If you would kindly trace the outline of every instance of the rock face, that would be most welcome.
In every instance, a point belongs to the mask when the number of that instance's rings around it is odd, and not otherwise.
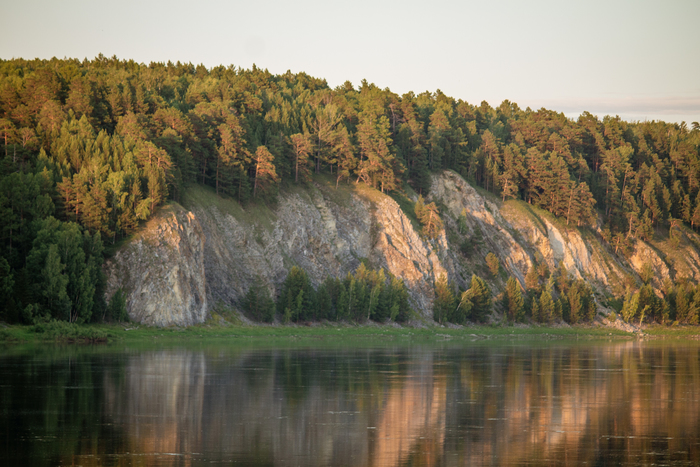
[[[433,285],[441,274],[448,274],[436,252],[447,247],[444,232],[438,239],[435,246],[421,238],[412,226],[411,222],[401,210],[397,203],[388,196],[377,203],[375,215],[377,240],[373,248],[373,257],[377,265],[384,268],[396,276],[404,280],[410,292],[414,307],[422,312],[425,316],[429,316],[434,296]]]
[[[195,216],[176,204],[172,204],[159,211],[135,237],[110,260],[105,263],[105,272],[107,276],[107,296],[111,297],[120,287],[127,296],[126,307],[130,318],[135,321],[156,326],[178,325],[185,326],[203,322],[207,318],[208,308],[204,260],[205,236]]]
[[[189,206],[200,221],[207,240],[204,251],[209,296],[213,305],[220,302],[228,306],[237,306],[257,276],[273,291],[283,282],[290,268],[296,264],[306,271],[314,285],[318,285],[328,276],[342,276],[356,269],[361,259],[370,256],[370,220],[369,206],[358,199],[351,199],[349,206],[330,205],[319,190],[310,190],[308,197],[298,194],[281,197],[278,206],[271,214],[274,218],[270,225],[264,226],[244,220],[247,216],[255,219],[255,213],[244,213],[235,217],[229,213],[224,213],[215,205],[193,202]]]
[[[521,202],[502,202],[478,191],[452,171],[433,177],[429,201],[438,201],[446,228],[437,239],[428,241],[418,233],[417,228],[392,198],[360,185],[338,190],[328,185],[319,184],[279,196],[275,207],[243,207],[235,201],[218,198],[208,188],[192,187],[183,203],[187,209],[173,203],[162,211],[104,267],[109,279],[108,297],[120,286],[128,294],[127,307],[132,320],[155,325],[188,325],[204,321],[210,308],[221,305],[236,309],[257,277],[276,295],[292,265],[302,267],[316,287],[328,276],[342,277],[354,271],[362,260],[405,280],[413,308],[426,319],[432,318],[433,284],[443,273],[460,288],[466,289],[474,272],[487,280],[494,295],[501,293],[508,275],[514,275],[524,286],[524,277],[535,262],[544,263],[552,270],[562,265],[575,277],[588,280],[599,294],[621,295],[629,281],[638,281],[638,275],[648,264],[655,274],[654,287],[661,288],[663,278],[682,275],[696,281],[700,280],[700,255],[696,252],[700,237],[687,230],[680,246],[669,247],[668,242],[639,243],[629,260],[613,254],[595,230],[571,228],[550,215]],[[507,274],[491,276],[483,260],[489,252],[495,253]]]
[[[267,226],[244,221],[251,213],[240,213],[236,216],[223,212],[218,206],[193,201],[188,206],[200,221],[207,240],[204,251],[207,280],[210,303],[237,307],[256,278],[260,278],[272,292],[278,292],[291,266],[296,265],[305,270],[313,284],[317,287],[327,276],[342,277],[355,271],[362,259],[367,259],[374,268],[382,268],[403,279],[407,285],[414,308],[429,316],[433,295],[433,284],[438,275],[445,271],[432,247],[420,237],[394,200],[381,194],[372,200],[361,194],[350,194],[344,199],[338,200],[332,188],[316,186],[301,194],[292,194],[280,198]]]
[[[483,244],[477,258],[473,258],[467,266],[473,266],[475,262],[483,262],[483,257],[489,252],[496,254],[504,268],[518,279],[523,285],[525,276],[532,263],[531,255],[514,236],[516,233],[508,222],[501,214],[497,206],[483,197],[471,186],[458,175],[452,172],[444,172],[442,176],[433,178],[430,198],[442,202],[447,208],[447,214],[454,225],[454,220],[459,218],[463,213],[467,231],[463,234],[466,239],[482,238]],[[457,250],[458,245],[451,245],[451,251]],[[464,288],[468,287],[467,281],[471,276],[465,278]],[[453,271],[452,276],[459,277],[458,271]],[[459,263],[459,259],[453,259],[453,263]],[[452,230],[458,230],[456,226]]]

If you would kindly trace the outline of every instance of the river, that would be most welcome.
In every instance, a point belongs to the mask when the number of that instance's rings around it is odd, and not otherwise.
[[[700,346],[694,342],[630,341],[574,343],[533,343],[504,341],[368,347],[297,346],[286,348],[197,343],[162,348],[119,345],[3,347],[0,351],[0,465],[115,465],[190,466],[227,464],[324,466],[581,465],[700,465]]]

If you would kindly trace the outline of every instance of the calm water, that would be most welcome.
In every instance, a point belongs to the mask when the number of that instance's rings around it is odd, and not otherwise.
[[[700,346],[689,344],[620,342],[600,344],[419,346],[372,349],[245,349],[222,346],[181,348],[162,350],[133,350],[110,347],[70,347],[0,348],[0,465],[152,465],[181,466],[237,463],[243,465],[342,465],[365,466],[424,465],[700,465]]]

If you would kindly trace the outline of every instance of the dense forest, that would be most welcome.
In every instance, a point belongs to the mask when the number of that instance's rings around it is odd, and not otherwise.
[[[123,318],[123,296],[105,304],[101,268],[105,248],[132,234],[166,199],[178,200],[189,184],[204,184],[240,202],[271,199],[284,184],[308,183],[314,173],[332,174],[336,183],[365,183],[387,193],[409,185],[420,195],[428,192],[431,171],[450,169],[503,199],[520,199],[546,210],[571,225],[584,226],[603,221],[603,236],[616,254],[626,254],[637,238],[649,239],[657,228],[668,229],[671,236],[682,223],[696,229],[700,224],[700,127],[696,121],[689,126],[655,121],[630,123],[615,117],[598,118],[586,112],[574,121],[555,111],[523,109],[506,100],[495,109],[485,102],[475,105],[435,92],[397,94],[364,81],[357,87],[348,82],[332,90],[325,81],[303,73],[275,75],[258,68],[214,67],[177,63],[141,64],[100,55],[93,60],[0,60],[0,300],[3,304],[0,320],[23,323],[46,317],[78,322]],[[692,285],[683,284],[683,297],[694,294]],[[419,215],[433,212],[421,202]],[[560,294],[573,288],[564,280]]]

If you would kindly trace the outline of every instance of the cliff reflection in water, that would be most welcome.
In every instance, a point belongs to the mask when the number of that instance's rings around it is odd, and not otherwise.
[[[434,458],[441,452],[444,435],[446,390],[445,377],[435,376],[433,352],[411,351],[395,353],[383,351],[338,352],[321,351],[277,351],[253,352],[231,358],[227,355],[207,355],[185,351],[148,353],[131,358],[120,378],[106,378],[106,412],[126,435],[126,451],[150,453],[202,453],[210,460],[276,463],[291,459],[304,465],[395,465],[405,460],[413,449]],[[182,459],[173,459],[174,466]]]
[[[335,351],[311,350],[253,351],[237,355],[182,351],[156,352],[131,357],[119,379],[106,375],[106,413],[126,434],[126,451],[150,453],[190,453],[189,460],[311,465],[496,465],[556,463],[575,466],[584,463],[700,463],[699,431],[700,409],[697,393],[700,383],[698,347],[656,346],[631,342],[606,346],[466,348]],[[182,465],[183,457],[172,458],[172,465]]]

